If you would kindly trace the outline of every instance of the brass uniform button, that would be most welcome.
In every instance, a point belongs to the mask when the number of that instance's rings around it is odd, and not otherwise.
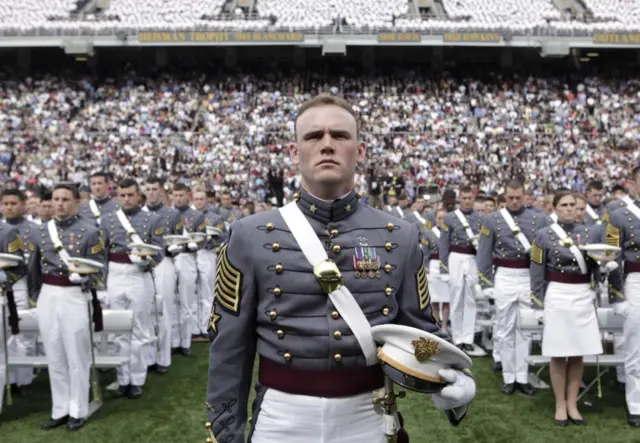
[[[382,315],[384,316],[388,316],[390,311],[389,308],[386,307],[382,309]]]
[[[279,287],[275,287],[273,290],[273,294],[276,296],[280,296],[282,292],[280,288]]]
[[[274,229],[274,225],[271,223],[267,223],[266,227],[266,231],[268,232],[272,232]]]
[[[270,319],[273,321],[277,319],[277,313],[274,309],[274,311],[270,311],[269,314]]]
[[[337,331],[334,331],[333,335],[336,340],[339,340],[342,336],[341,332],[339,330],[335,330]]]
[[[358,200],[362,198],[362,197],[361,193],[356,193],[356,197]]]
[[[392,266],[389,264],[385,264],[384,269],[384,270],[386,273],[390,273],[392,270]]]
[[[342,359],[342,358],[341,354],[338,353],[334,355],[334,359],[336,362],[340,362]]]
[[[332,247],[332,252],[336,254],[337,254],[341,251],[341,247],[337,244]]]
[[[272,244],[272,251],[277,252],[280,250],[280,246],[277,242]]]
[[[293,194],[293,196],[294,200],[298,201],[300,198],[300,194],[297,192]]]
[[[280,329],[276,331],[277,337],[280,339],[284,338],[285,335],[283,330]]]
[[[275,266],[275,270],[277,274],[281,274],[283,272],[283,268],[282,263],[281,265],[280,263]]]
[[[336,312],[335,310],[333,311],[332,311],[331,315],[332,319],[336,320],[340,318],[340,315],[337,310]]]
[[[332,229],[330,232],[330,236],[333,237],[337,237],[339,235],[339,231],[336,229]]]
[[[392,223],[388,223],[386,227],[386,229],[390,232],[392,232],[394,229],[394,225]]]
[[[384,292],[386,296],[390,296],[393,292],[392,288],[390,287],[386,287],[384,291]]]
[[[290,361],[292,357],[290,353],[289,352],[285,352],[283,356],[285,361],[289,362]]]
[[[393,247],[391,243],[390,242],[386,242],[384,246],[385,250],[389,251],[392,250]]]

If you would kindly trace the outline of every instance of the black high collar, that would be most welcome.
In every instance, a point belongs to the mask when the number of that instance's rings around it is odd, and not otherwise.
[[[326,224],[343,220],[355,213],[359,203],[359,199],[357,193],[353,190],[343,198],[331,201],[331,202],[321,200],[313,196],[303,189],[301,189],[297,201],[299,207],[304,214],[321,222]]]

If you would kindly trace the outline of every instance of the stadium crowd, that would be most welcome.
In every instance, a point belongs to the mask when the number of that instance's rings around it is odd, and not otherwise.
[[[482,77],[426,76],[414,71],[392,76],[327,76],[305,72],[291,75],[244,73],[239,75],[167,74],[152,78],[129,72],[116,79],[60,76],[5,78],[0,81],[0,181],[14,181],[20,188],[48,187],[61,179],[87,184],[90,173],[108,168],[116,180],[127,176],[144,177],[153,174],[192,186],[203,184],[214,190],[230,189],[235,200],[263,200],[271,195],[267,174],[270,168],[283,168],[285,198],[290,197],[299,181],[289,164],[286,148],[291,139],[296,106],[322,90],[346,97],[357,111],[373,163],[373,170],[361,170],[357,178],[360,191],[370,191],[371,182],[385,182],[385,176],[402,175],[410,196],[422,185],[437,185],[439,189],[466,181],[488,192],[500,193],[500,184],[513,175],[523,176],[529,188],[540,194],[562,187],[583,191],[587,181],[599,177],[608,189],[623,179],[626,171],[637,163],[640,120],[638,81],[619,77],[530,77],[489,74]]]

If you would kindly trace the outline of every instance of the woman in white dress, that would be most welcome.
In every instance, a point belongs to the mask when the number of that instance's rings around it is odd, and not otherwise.
[[[589,244],[589,229],[584,225],[576,223],[576,197],[568,191],[560,191],[554,196],[553,203],[559,221],[538,231],[531,252],[531,275],[532,303],[540,321],[544,321],[542,354],[551,358],[550,369],[551,379],[556,401],[555,422],[563,427],[571,423],[578,425],[586,424],[577,408],[577,399],[583,374],[583,356],[602,354],[601,336],[593,302],[595,295],[591,287],[592,276],[599,266],[577,247],[581,244]]]
[[[425,232],[426,244],[423,249],[424,257],[424,263],[428,276],[429,287],[431,298],[431,302],[434,315],[441,323],[441,332],[448,333],[447,325],[449,317],[449,294],[448,283],[444,281],[440,278],[440,263],[438,246],[441,232],[441,227],[444,222],[444,216],[446,212],[444,209],[438,209],[435,214],[436,225]]]

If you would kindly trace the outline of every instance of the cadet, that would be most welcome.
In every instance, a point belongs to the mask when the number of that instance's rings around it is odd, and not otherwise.
[[[602,203],[605,191],[602,181],[594,180],[587,185],[586,192],[586,200],[584,222],[587,226],[594,224],[601,224],[604,213],[605,207]]]
[[[441,279],[449,284],[451,311],[451,331],[454,344],[466,352],[474,352],[473,344],[475,331],[476,309],[476,287],[478,283],[478,278],[475,257],[481,223],[481,215],[473,211],[474,195],[471,186],[460,186],[459,192],[460,208],[445,215],[440,242]]]
[[[348,327],[346,318],[327,296],[326,286],[320,286],[314,271],[288,227],[294,220],[283,218],[281,210],[263,212],[240,220],[232,226],[228,243],[223,246],[218,257],[215,300],[210,319],[211,348],[207,404],[212,440],[244,442],[247,404],[256,350],[260,356],[259,381],[249,440],[255,443],[386,442],[382,414],[372,405],[372,391],[384,387],[384,376],[376,358],[372,332],[361,334],[363,323],[355,331]],[[434,332],[440,329],[432,316],[428,289],[416,226],[360,203],[353,187],[356,164],[365,159],[366,145],[358,142],[357,123],[351,106],[339,98],[322,95],[302,105],[296,116],[296,144],[291,146],[291,158],[302,174],[302,188],[292,208],[320,239],[359,303],[353,307],[373,325],[396,323]],[[433,399],[441,409],[453,409],[450,419],[456,424],[462,419],[475,390],[474,380],[458,370],[446,375],[438,372],[458,388],[446,388]]]
[[[79,211],[80,216],[97,225],[100,225],[100,220],[102,216],[108,213],[115,212],[119,207],[116,201],[109,197],[108,178],[108,174],[103,172],[98,172],[90,175],[90,187],[93,198],[86,203],[81,205]]]
[[[3,293],[0,297],[7,297],[12,290],[13,285],[27,274],[27,267],[24,259],[23,252],[24,244],[17,228],[0,221],[0,253],[5,254],[11,254],[23,259],[17,266],[12,266],[5,269],[0,269],[0,287]],[[0,338],[0,415],[2,411],[5,389],[8,393],[11,389],[6,390],[6,379],[5,354],[5,341],[4,332],[11,330],[3,322],[9,321],[9,317],[5,315],[0,306]],[[10,318],[14,322],[19,322],[18,318]],[[5,310],[9,307],[5,305]]]
[[[87,289],[101,284],[101,274],[90,277],[69,272],[67,257],[86,258],[105,264],[104,243],[98,228],[76,215],[80,197],[77,187],[72,184],[57,184],[53,191],[54,220],[39,226],[31,236],[30,243],[35,248],[32,252],[30,274],[38,284],[37,317],[46,356],[53,403],[51,420],[43,425],[44,431],[66,425],[71,430],[77,430],[83,427],[88,412],[90,384],[91,352],[90,321],[87,295],[82,293]]]
[[[197,320],[197,329],[192,330],[192,335],[197,336],[196,341],[208,341],[208,337],[207,333],[209,324],[209,315],[211,311],[213,300],[217,258],[214,250],[218,248],[223,240],[224,232],[226,231],[224,218],[213,211],[208,204],[205,189],[195,189],[193,196],[193,200],[196,210],[200,211],[205,215],[206,226],[219,230],[221,234],[214,239],[208,235],[206,241],[201,244],[197,254],[198,285]]]
[[[178,277],[178,312],[175,318],[177,323],[172,329],[178,333],[172,337],[173,346],[176,352],[180,352],[184,356],[190,356],[192,336],[199,333],[200,327],[197,320],[198,297],[197,292],[198,288],[197,281],[198,276],[197,267],[197,252],[200,248],[196,242],[190,241],[184,251],[175,258],[175,264]],[[190,190],[186,185],[179,183],[174,186],[172,194],[174,201],[175,208],[179,210],[184,223],[183,231],[187,236],[191,233],[206,233],[206,223],[204,214],[189,207]]]
[[[449,304],[450,299],[448,283],[443,281],[440,277],[439,243],[442,232],[441,228],[444,222],[444,217],[446,213],[445,209],[441,208],[435,211],[436,225],[425,232],[423,248],[425,263],[425,267],[428,273],[428,278],[432,307],[435,315],[439,320],[441,324],[441,332],[448,334]]]
[[[606,243],[623,249],[618,261],[619,267],[610,274],[609,300],[615,312],[625,318],[623,333],[623,346],[625,350],[625,380],[626,400],[628,411],[628,423],[635,428],[640,427],[640,357],[637,352],[640,347],[640,254],[638,250],[638,239],[640,235],[640,201],[625,197],[626,205],[609,213],[609,222],[606,226]],[[635,182],[636,192],[640,191],[640,167],[636,167],[632,172],[632,178]]]
[[[531,249],[531,265],[530,269],[532,306],[538,311],[537,316],[539,321],[544,320],[542,355],[551,357],[550,371],[555,400],[555,422],[560,426],[565,426],[570,422],[581,426],[585,423],[577,407],[577,399],[583,375],[583,356],[602,354],[602,347],[599,327],[594,304],[595,293],[591,288],[592,275],[597,279],[598,267],[595,261],[584,255],[578,246],[590,243],[590,237],[588,227],[575,223],[575,197],[569,190],[555,193],[553,204],[559,222],[538,231]]]
[[[37,229],[37,224],[30,221],[25,218],[26,210],[26,195],[17,189],[7,189],[2,192],[2,203],[4,215],[7,223],[16,227],[19,231],[21,238],[26,245],[29,238],[32,232]],[[10,354],[18,356],[35,355],[35,348],[36,336],[22,334],[12,335],[8,340],[8,346]],[[27,281],[31,282],[31,279],[23,278],[13,284],[13,289],[17,310],[25,310],[30,308],[29,299],[29,292]],[[23,367],[10,369],[10,384],[14,384],[20,390],[30,386],[33,380],[33,367]],[[29,257],[30,249],[25,247],[24,255],[27,262],[29,261]]]
[[[237,220],[241,219],[243,216],[243,212],[237,209],[232,206],[232,200],[231,195],[227,192],[223,192],[220,199],[221,203],[220,207],[218,209],[218,213],[223,219],[226,224],[227,228],[232,223]]]
[[[179,337],[178,330],[172,331],[172,320],[176,315],[177,293],[177,276],[173,259],[184,250],[182,246],[175,244],[165,245],[165,252],[162,260],[153,270],[156,292],[162,296],[162,315],[158,338],[160,342],[157,347],[158,352],[151,352],[156,357],[151,359],[150,364],[158,373],[163,374],[167,372],[171,362],[172,336]],[[157,177],[149,177],[146,181],[147,202],[146,209],[158,218],[158,226],[163,228],[163,236],[174,235],[181,235],[184,226],[180,212],[176,209],[166,206],[162,202],[166,193],[161,179]]]
[[[117,368],[118,395],[133,398],[140,397],[143,393],[143,386],[147,377],[148,358],[152,353],[149,348],[154,341],[152,308],[155,291],[151,270],[163,259],[163,237],[164,229],[158,218],[150,212],[142,211],[140,204],[141,196],[139,185],[132,179],[124,179],[118,185],[118,198],[122,207],[116,211],[106,214],[101,218],[101,227],[108,253],[107,297],[110,309],[133,309],[134,319],[132,335],[115,336],[115,340],[121,354],[131,356],[131,362]],[[159,251],[151,256],[140,256],[130,248],[131,243],[157,246]]]
[[[523,183],[518,180],[512,180],[507,183],[505,195],[508,207],[485,217],[476,258],[481,287],[486,296],[495,300],[496,310],[495,338],[501,361],[504,385],[501,392],[512,395],[516,389],[527,395],[533,395],[536,391],[528,382],[528,367],[526,360],[529,354],[530,341],[522,335],[518,327],[519,310],[530,305],[530,287],[522,282],[529,281],[530,250],[537,231],[545,225],[543,215],[523,206],[525,192]]]

